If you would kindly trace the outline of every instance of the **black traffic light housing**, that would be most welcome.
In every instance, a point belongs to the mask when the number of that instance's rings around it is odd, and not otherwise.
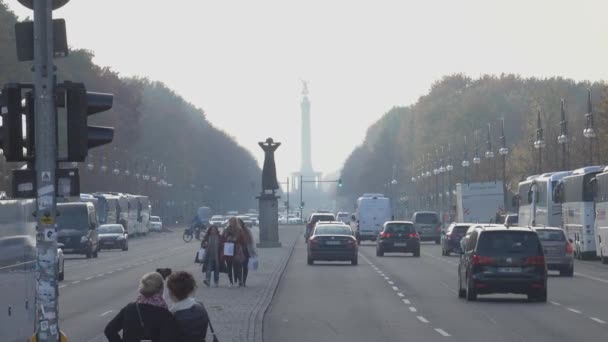
[[[0,144],[3,150],[3,154],[7,161],[12,162],[26,161],[28,159],[24,152],[23,148],[26,147],[26,140],[23,134],[23,120],[24,108],[22,104],[22,89],[30,87],[25,85],[14,83],[4,85],[0,98],[0,114],[2,118],[2,126],[0,130]]]
[[[113,104],[113,95],[105,93],[87,92],[83,83],[76,83],[67,81],[57,85],[57,106],[65,108],[67,119],[67,161],[81,162],[85,160],[88,153],[88,149],[104,145],[112,142],[114,134],[114,128],[110,127],[96,126],[88,126],[88,116],[103,112],[111,109]]]

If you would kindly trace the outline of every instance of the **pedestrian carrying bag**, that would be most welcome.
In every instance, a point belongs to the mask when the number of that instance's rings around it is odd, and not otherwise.
[[[259,266],[258,258],[256,257],[250,257],[249,259],[248,268],[252,270],[257,270]]]
[[[205,255],[205,248],[200,248],[196,255],[195,263],[203,263],[203,262]]]
[[[219,341],[215,333],[214,329],[210,320],[209,319],[208,323],[211,333],[213,337],[212,342],[219,342]]]
[[[141,313],[139,308],[139,304],[136,303],[135,306],[136,306],[136,310],[137,312],[140,325],[141,329],[142,328],[144,336],[147,336],[147,330],[144,324]],[[143,339],[139,341],[142,342],[152,342],[152,340],[150,339]]]
[[[230,256],[230,257],[234,256],[235,248],[235,244],[232,242],[228,242],[224,243],[224,255],[226,256]]]

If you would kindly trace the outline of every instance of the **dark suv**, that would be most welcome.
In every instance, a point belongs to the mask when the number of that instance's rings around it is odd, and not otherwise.
[[[460,298],[465,298],[470,301],[476,300],[478,294],[505,293],[527,294],[529,300],[547,301],[547,268],[542,246],[537,233],[530,228],[508,227],[501,225],[476,225],[469,229],[461,244],[463,249],[458,268],[459,288],[458,294]]]
[[[334,214],[326,212],[316,212],[311,215],[306,225],[305,240],[305,242],[308,242],[308,238],[311,236],[317,222],[332,222],[336,221]]]
[[[417,231],[420,235],[420,241],[435,241],[436,244],[440,244],[441,238],[442,227],[439,215],[437,212],[415,212],[412,216],[412,221]]]
[[[461,253],[461,240],[466,234],[468,229],[470,228],[471,224],[461,223],[452,223],[448,228],[444,235],[442,233],[441,241],[442,255],[449,256],[451,252]]]
[[[382,230],[379,234],[376,247],[376,256],[382,256],[386,253],[392,252],[413,253],[413,256],[418,257],[420,256],[420,240],[419,235],[416,231],[412,222],[404,221],[389,221],[384,224]]]

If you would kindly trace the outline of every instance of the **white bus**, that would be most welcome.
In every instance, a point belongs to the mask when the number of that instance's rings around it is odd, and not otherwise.
[[[149,199],[148,196],[136,195],[137,201],[137,227],[138,234],[143,235],[147,235],[149,231],[150,207]]]
[[[572,171],[563,171],[559,172],[547,173],[537,176],[532,176],[524,181],[519,183],[519,191],[520,203],[518,213],[519,225],[524,226],[545,226],[558,227],[562,226],[562,211],[561,204],[554,201],[553,196],[558,183],[565,177],[572,175]]]
[[[589,166],[572,171],[572,175],[563,178],[558,185],[556,197],[562,204],[562,218],[563,222],[562,226],[568,236],[573,242],[575,257],[586,260],[587,259],[596,257],[596,236],[594,227],[595,221],[595,193],[592,181],[598,173],[603,172],[603,167],[597,166]]]
[[[596,175],[596,189],[595,212],[595,220],[597,256],[599,256],[603,263],[608,264],[608,167],[605,168],[603,173]]]

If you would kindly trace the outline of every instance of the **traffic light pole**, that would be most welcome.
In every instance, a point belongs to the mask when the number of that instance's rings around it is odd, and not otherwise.
[[[55,100],[55,68],[53,62],[54,47],[53,43],[52,0],[47,0],[33,1],[34,9],[34,83],[35,105],[35,163],[37,207],[37,256],[36,269],[37,273],[36,294],[36,333],[38,342],[58,342],[60,337],[58,321],[57,246],[57,236],[55,227],[56,203],[55,174],[57,162]]]

